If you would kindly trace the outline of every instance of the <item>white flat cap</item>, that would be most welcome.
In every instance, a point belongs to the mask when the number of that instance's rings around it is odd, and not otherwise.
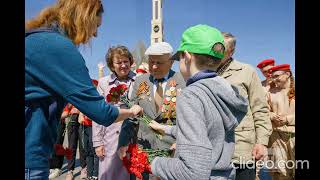
[[[145,55],[157,55],[172,54],[173,50],[172,46],[168,43],[164,42],[158,42],[160,43],[155,43],[148,47],[149,48],[145,51]]]

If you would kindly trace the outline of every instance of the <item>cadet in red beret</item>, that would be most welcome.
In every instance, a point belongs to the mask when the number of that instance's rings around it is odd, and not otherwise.
[[[289,86],[290,78],[292,78],[292,74],[290,69],[290,65],[288,64],[282,64],[273,67],[269,69],[270,76],[272,80],[272,81],[275,85],[276,86],[275,89],[284,88],[282,87],[286,86],[284,87]],[[293,79],[292,80],[293,82]]]
[[[275,63],[275,60],[273,59],[266,59],[262,61],[261,61],[257,66],[265,77],[266,79],[261,82],[266,91],[268,92],[270,88],[270,86],[273,86],[272,81],[270,78],[269,69],[273,67]]]
[[[256,66],[260,69],[269,65],[275,66],[274,65],[275,63],[274,59],[266,59],[262,61]]]
[[[282,65],[273,66],[273,67],[269,69],[269,73],[271,73],[277,71],[290,71],[290,65],[288,64],[280,64]]]
[[[269,140],[269,147],[272,151],[272,155],[271,159],[275,162],[283,161],[286,162],[290,161],[294,162],[295,160],[294,147],[295,149],[295,95],[294,80],[290,68],[290,64],[282,64],[268,69],[271,74],[271,78],[276,86],[268,91],[267,98],[270,110],[270,116],[272,124],[273,130]],[[285,167],[280,167],[280,165],[277,169],[269,171],[273,179],[293,179],[295,173],[293,169],[289,169]]]

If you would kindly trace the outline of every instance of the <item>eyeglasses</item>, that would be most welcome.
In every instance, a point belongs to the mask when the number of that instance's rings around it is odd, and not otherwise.
[[[271,75],[271,79],[275,80],[280,78],[281,76],[285,74],[286,73],[282,73],[282,74]]]

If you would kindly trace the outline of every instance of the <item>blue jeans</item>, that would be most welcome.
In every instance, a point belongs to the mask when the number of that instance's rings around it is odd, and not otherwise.
[[[25,180],[48,180],[49,174],[49,169],[47,168],[43,168],[27,169],[26,167],[25,172]]]

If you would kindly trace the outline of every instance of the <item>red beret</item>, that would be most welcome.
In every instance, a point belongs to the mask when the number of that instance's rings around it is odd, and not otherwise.
[[[266,59],[262,61],[256,66],[260,69],[264,67],[271,64],[274,65],[274,61],[275,63],[274,59]]]
[[[97,86],[98,85],[98,81],[94,79],[93,78],[92,83]]]
[[[288,64],[280,64],[282,65],[278,65],[271,68],[269,70],[270,73],[276,71],[286,71],[290,70],[290,65]]]

